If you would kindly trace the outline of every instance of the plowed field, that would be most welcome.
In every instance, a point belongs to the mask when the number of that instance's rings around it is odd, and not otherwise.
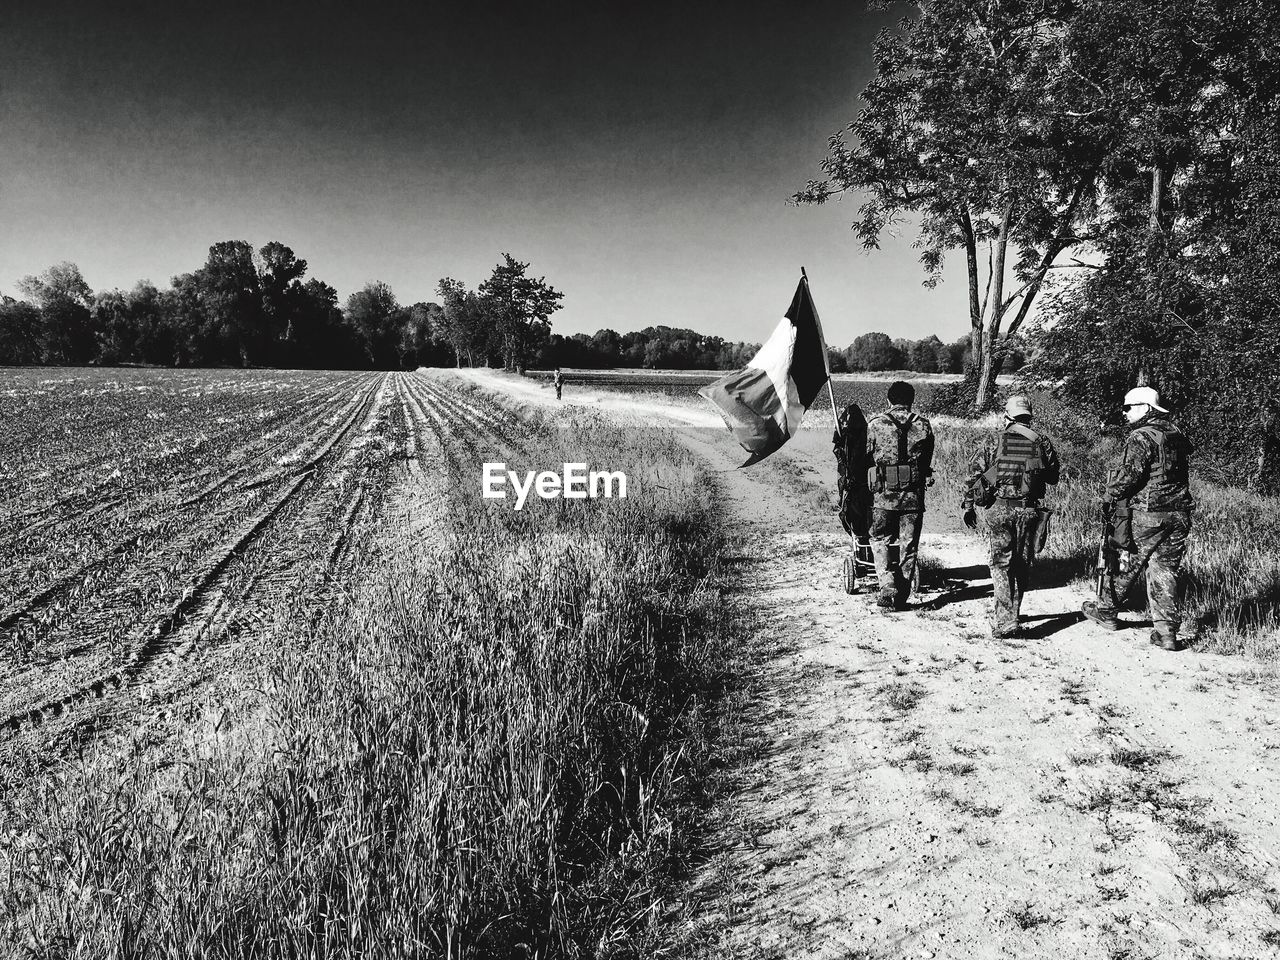
[[[324,607],[325,597],[355,576],[377,523],[394,500],[398,481],[413,477],[419,503],[443,505],[443,497],[422,496],[422,489],[443,490],[462,456],[480,443],[501,450],[500,418],[451,390],[417,375],[379,373],[88,371],[6,371],[0,381],[9,423],[0,445],[0,758],[45,766],[87,735],[128,727],[142,705],[175,701],[227,670],[229,661],[254,654],[255,623]]]

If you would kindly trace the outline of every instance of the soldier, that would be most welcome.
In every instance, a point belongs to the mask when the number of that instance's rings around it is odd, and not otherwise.
[[[1119,628],[1116,612],[1145,565],[1153,629],[1149,642],[1172,652],[1183,648],[1178,636],[1181,623],[1179,575],[1188,540],[1194,503],[1189,490],[1188,459],[1193,446],[1168,416],[1155,389],[1140,386],[1126,393],[1123,411],[1132,428],[1126,442],[1119,467],[1110,473],[1103,501],[1132,508],[1132,531],[1138,560],[1115,581],[1111,597],[1084,604],[1081,612],[1110,631]]]
[[[885,611],[903,609],[915,576],[926,486],[932,485],[933,434],[928,419],[911,412],[915,391],[909,383],[896,380],[886,392],[890,407],[869,420],[867,426],[868,482],[873,495],[870,537],[879,587],[877,606]],[[890,564],[890,545],[895,543],[899,546],[899,561],[895,567]]]
[[[557,400],[562,400],[563,376],[560,367],[555,368],[553,380]]]
[[[976,506],[989,507],[990,555],[989,563],[994,593],[991,627],[993,638],[1014,637],[1019,631],[1020,606],[1037,550],[1047,532],[1048,515],[1042,505],[1046,485],[1057,485],[1061,466],[1050,438],[1030,427],[1033,412],[1028,398],[1016,394],[1006,401],[1004,430],[989,439],[971,462],[962,503],[964,524],[974,530],[977,525]]]

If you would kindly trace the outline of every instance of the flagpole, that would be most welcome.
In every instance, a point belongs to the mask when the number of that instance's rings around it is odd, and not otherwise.
[[[839,416],[832,386],[829,358],[824,334],[822,343],[824,365],[827,375],[826,383],[833,412],[833,420],[836,435],[840,436]],[[801,269],[802,278],[807,288],[808,284],[807,272],[802,264]],[[817,317],[816,304],[814,308],[815,317]]]
[[[831,382],[831,376],[828,371],[827,385],[833,411],[833,419],[835,423],[835,432],[838,436],[841,432],[839,426],[839,419],[835,400]]]

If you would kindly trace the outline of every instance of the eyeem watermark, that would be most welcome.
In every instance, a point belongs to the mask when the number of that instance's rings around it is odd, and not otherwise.
[[[566,499],[607,498],[625,498],[627,494],[627,476],[621,471],[605,471],[589,470],[587,463],[563,463],[563,472],[547,471],[527,471],[522,480],[516,471],[508,470],[505,462],[485,462],[483,466],[482,497],[486,499],[505,499],[508,495],[505,486],[509,485],[515,492],[515,510],[522,509],[531,492],[543,499],[554,499],[562,497]]]

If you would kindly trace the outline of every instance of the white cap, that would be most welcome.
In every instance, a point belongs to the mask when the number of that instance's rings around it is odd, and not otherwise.
[[[1144,404],[1161,413],[1168,413],[1169,411],[1160,406],[1158,393],[1154,388],[1145,387],[1135,387],[1127,392],[1124,399],[1124,406]]]

